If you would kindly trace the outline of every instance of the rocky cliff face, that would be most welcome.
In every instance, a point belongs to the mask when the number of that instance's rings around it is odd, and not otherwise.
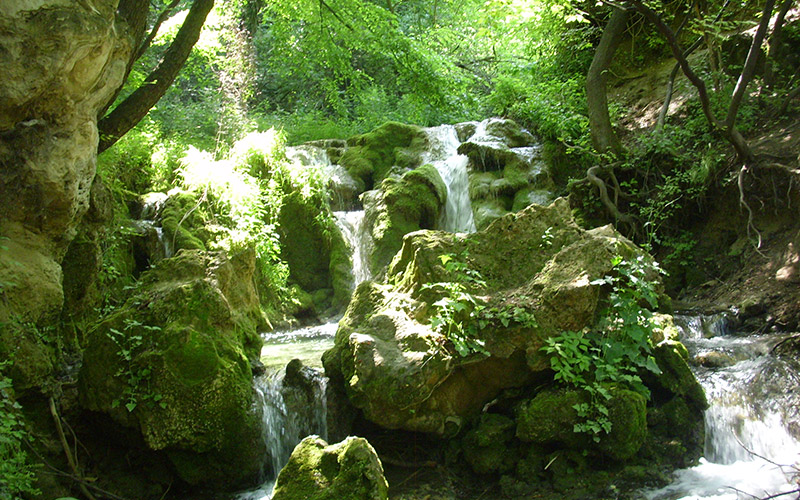
[[[35,322],[58,313],[63,302],[61,262],[83,216],[88,210],[92,183],[95,173],[98,138],[97,117],[122,83],[132,44],[126,24],[119,19],[116,0],[86,0],[79,2],[60,0],[4,0],[0,6],[0,62],[4,75],[0,83],[0,200],[0,295],[0,321],[15,319]]]

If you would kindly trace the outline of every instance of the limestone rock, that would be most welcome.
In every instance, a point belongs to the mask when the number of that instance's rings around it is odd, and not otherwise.
[[[228,258],[225,254],[183,250],[173,258],[164,260],[142,275],[139,286],[124,305],[90,332],[79,379],[80,401],[85,408],[107,414],[118,423],[138,429],[149,449],[166,451],[182,478],[191,483],[225,483],[255,475],[260,467],[262,450],[252,444],[261,442],[258,418],[250,411],[253,394],[250,360],[258,358],[261,342],[257,332],[263,323],[253,280],[255,257],[252,249]]]
[[[388,175],[393,166],[409,169],[419,166],[422,160],[421,153],[428,141],[427,137],[422,129],[416,126],[392,122],[387,122],[371,132],[349,138],[347,142],[348,147],[340,159],[340,163],[360,184],[360,191],[372,189],[378,186]]]
[[[382,465],[372,446],[363,438],[350,436],[340,443],[330,445],[317,436],[309,436],[299,443],[291,455],[288,463],[281,471],[277,479],[272,500],[384,500],[388,498],[388,484],[384,475]]]
[[[402,245],[403,237],[408,233],[422,229],[434,228],[439,218],[441,209],[447,199],[447,190],[437,170],[431,165],[425,164],[398,177],[390,176],[381,183],[380,189],[365,193],[362,197],[365,209],[365,222],[371,229],[373,249],[368,261],[371,274],[376,277],[381,274]]]
[[[0,236],[7,238],[4,250],[0,249],[0,280],[6,300],[0,304],[0,322],[13,315],[35,321],[52,317],[60,309],[62,301],[60,264],[83,216],[88,211],[98,143],[97,116],[122,83],[129,54],[132,48],[126,25],[116,13],[117,2],[109,0],[75,3],[52,0],[28,2],[10,0],[0,5],[0,66],[4,69],[0,85],[0,185]]]
[[[551,194],[554,184],[540,150],[540,146],[536,145],[533,136],[513,121],[495,118],[481,123],[469,138],[459,146],[458,153],[469,157],[470,195],[478,229],[483,229],[492,221],[511,211],[518,211],[533,203],[544,205],[549,204],[553,198]],[[462,125],[461,130],[468,130]]]
[[[540,350],[546,338],[566,330],[578,331],[594,322],[602,289],[591,282],[610,272],[614,255],[632,257],[644,253],[610,227],[586,231],[579,228],[572,219],[567,201],[561,198],[548,207],[535,205],[497,220],[485,230],[468,236],[436,231],[419,231],[405,236],[401,250],[389,266],[385,284],[365,283],[358,288],[338,329],[334,346],[322,359],[332,384],[341,384],[356,407],[362,410],[367,418],[383,426],[446,435],[457,433],[468,416],[473,415],[505,388],[524,386],[538,377],[547,377],[548,359]],[[469,268],[482,276],[483,285],[466,285],[470,294],[490,300],[484,307],[534,313],[536,324],[494,320],[476,333],[487,354],[458,355],[451,341],[431,326],[434,304],[444,295],[437,283],[453,282]],[[462,271],[447,270],[440,258],[444,254],[464,261]]]

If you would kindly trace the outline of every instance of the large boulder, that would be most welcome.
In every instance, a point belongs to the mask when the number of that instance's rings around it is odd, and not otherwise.
[[[291,280],[307,292],[325,290],[330,292],[327,302],[329,306],[332,298],[335,306],[343,308],[350,296],[352,278],[349,272],[351,266],[349,252],[341,231],[329,220],[320,218],[320,213],[329,209],[316,203],[314,198],[305,198],[298,189],[285,195],[278,217],[278,231],[281,247],[281,256],[289,266]]]
[[[608,411],[608,419],[611,425],[610,432],[601,435],[597,443],[588,438],[587,434],[574,432],[574,427],[583,422],[575,406],[590,403],[589,393],[575,389],[550,389],[540,392],[533,398],[519,405],[517,412],[517,423],[516,434],[519,439],[539,445],[558,445],[577,450],[591,451],[616,460],[625,460],[634,456],[644,443],[647,436],[646,401],[645,397],[633,391],[609,387],[611,398],[606,404]]]
[[[51,0],[32,2],[12,0],[2,2],[0,9],[0,65],[4,69],[0,87],[0,200],[0,286],[4,299],[0,304],[0,323],[12,318],[24,321],[52,320],[58,313],[63,302],[61,262],[82,218],[89,208],[91,188],[95,174],[98,139],[97,116],[122,84],[133,41],[127,24],[117,12],[117,1],[108,0],[76,3]]]
[[[251,409],[253,399],[252,364],[257,362],[262,341],[256,332],[265,326],[254,284],[255,256],[251,249],[229,257],[225,254],[183,250],[175,257],[163,260],[142,276],[136,289],[122,307],[89,332],[79,379],[80,402],[87,409],[104,413],[120,424],[138,430],[149,449],[165,451],[183,479],[190,483],[222,484],[253,477],[260,471],[264,450],[260,446],[260,421]]]
[[[422,152],[428,144],[428,139],[423,129],[419,127],[395,122],[388,122],[368,133],[352,137],[347,140],[348,147],[340,158],[339,162],[359,184],[359,191],[368,190],[378,186],[388,175],[391,169],[396,166],[405,169],[415,168],[422,163]]]
[[[277,479],[272,500],[388,500],[388,484],[384,475],[382,465],[375,451],[366,439],[352,436],[339,443],[330,445],[317,436],[309,436],[299,443],[293,452],[288,463],[281,471]]]
[[[363,194],[362,199],[365,209],[365,223],[370,227],[373,244],[371,253],[368,258],[368,264],[371,275],[376,276],[380,275],[401,247],[405,235],[411,232],[436,227],[443,206],[447,198],[447,189],[437,169],[428,163],[399,176],[390,176],[381,183],[380,188]]]
[[[549,378],[549,358],[541,351],[546,339],[567,330],[579,331],[595,322],[601,298],[601,286],[592,282],[611,273],[614,256],[650,258],[609,226],[587,231],[578,227],[572,219],[567,201],[561,198],[548,207],[534,205],[517,214],[506,215],[482,231],[468,236],[436,231],[420,231],[406,236],[401,250],[390,265],[384,284],[364,283],[357,290],[336,335],[335,345],[322,359],[333,384],[341,384],[356,407],[362,410],[367,418],[383,426],[446,435],[457,432],[466,418],[475,414],[505,388],[525,386],[537,379]],[[473,353],[457,353],[454,341],[430,324],[445,294],[441,284],[462,281],[465,274],[480,277],[463,283],[464,290],[485,301],[483,310],[488,311],[482,328],[474,330]],[[464,261],[455,266],[444,264],[454,259]]]

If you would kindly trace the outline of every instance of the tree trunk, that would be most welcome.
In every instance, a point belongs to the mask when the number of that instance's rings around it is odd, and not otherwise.
[[[588,72],[586,82],[586,92],[588,113],[591,135],[594,147],[601,153],[610,153],[619,154],[623,152],[622,146],[613,129],[610,119],[608,107],[606,83],[606,74],[615,52],[625,30],[629,13],[624,9],[615,8],[606,26]]]
[[[767,88],[772,88],[775,82],[775,77],[773,69],[773,64],[778,56],[779,57],[782,41],[783,26],[785,22],[785,18],[792,4],[793,0],[784,0],[777,15],[772,33],[769,39],[768,46],[768,51],[765,63],[764,78],[764,83]]]
[[[199,36],[208,14],[214,4],[214,0],[195,0],[184,22],[162,60],[156,68],[145,80],[141,86],[98,123],[100,138],[98,152],[102,152],[112,145],[140,121],[163,95],[172,83],[188,57]]]

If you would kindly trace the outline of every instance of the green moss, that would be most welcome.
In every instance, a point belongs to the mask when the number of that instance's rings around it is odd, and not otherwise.
[[[510,200],[507,198],[492,198],[473,201],[472,205],[475,225],[478,230],[483,230],[492,222],[509,213],[507,206]]]
[[[416,126],[392,122],[387,122],[369,133],[352,137],[347,141],[349,146],[340,159],[340,164],[345,167],[354,178],[361,181],[365,189],[370,189],[386,178],[391,168],[396,165],[405,168],[415,168],[421,161],[421,152],[427,143],[427,138],[423,130]]]
[[[329,266],[330,258],[330,245],[317,218],[321,208],[304,198],[300,192],[292,192],[285,197],[280,211],[278,232],[280,237],[281,247],[281,257],[289,264],[290,272],[290,279],[306,290],[311,291],[330,286]]]
[[[279,473],[273,494],[273,500],[383,500],[388,499],[388,485],[384,476],[382,466],[374,450],[364,438],[350,437],[338,444],[330,445],[318,437],[312,436],[304,439],[294,450],[287,465]]]
[[[88,409],[105,413],[122,425],[138,429],[148,447],[153,450],[168,450],[179,475],[188,482],[225,484],[257,472],[263,450],[258,447],[260,427],[258,420],[250,411],[252,403],[252,375],[248,359],[258,357],[261,342],[254,341],[256,320],[260,313],[253,286],[254,253],[250,252],[228,259],[225,254],[183,250],[173,258],[164,260],[142,275],[140,283],[123,307],[90,331],[79,379],[79,392],[82,405]]]
[[[481,474],[496,472],[504,473],[512,470],[519,459],[518,448],[513,443],[515,423],[512,419],[498,414],[482,414],[476,427],[467,432],[461,443],[465,458],[470,465],[474,472]]]
[[[194,249],[205,250],[209,236],[205,228],[204,207],[194,195],[186,192],[181,192],[167,197],[162,210],[162,218],[161,222],[165,238],[175,254],[179,249]]]
[[[561,445],[573,449],[591,449],[603,456],[620,461],[633,457],[642,445],[647,435],[646,408],[646,399],[641,395],[629,390],[609,388],[613,398],[605,403],[609,411],[608,417],[612,425],[610,433],[601,435],[599,444],[592,443],[587,435],[574,432],[575,425],[583,421],[573,406],[589,402],[589,395],[583,391],[563,388],[543,390],[531,400],[521,405],[517,411],[517,437],[525,441],[541,445]]]
[[[446,201],[446,188],[437,170],[431,165],[424,165],[407,173],[400,177],[389,177],[383,181],[379,192],[370,197],[365,197],[365,208],[367,220],[371,223],[374,248],[369,258],[369,265],[373,275],[378,275],[386,267],[402,245],[403,237],[408,233],[422,229],[432,228],[437,224],[441,209]]]
[[[655,347],[653,354],[662,373],[657,378],[654,384],[673,394],[684,397],[699,410],[706,409],[708,405],[704,391],[702,387],[694,376],[687,362],[689,356],[684,345],[677,341],[665,340]]]
[[[523,188],[515,194],[511,209],[512,211],[516,212],[521,210],[532,204],[544,205],[548,205],[553,201],[553,196],[551,192],[545,189],[529,188]]]
[[[523,130],[519,124],[512,120],[495,120],[490,121],[486,127],[486,133],[493,136],[504,138],[509,147],[513,148],[518,147],[530,146],[535,140],[531,134]]]

